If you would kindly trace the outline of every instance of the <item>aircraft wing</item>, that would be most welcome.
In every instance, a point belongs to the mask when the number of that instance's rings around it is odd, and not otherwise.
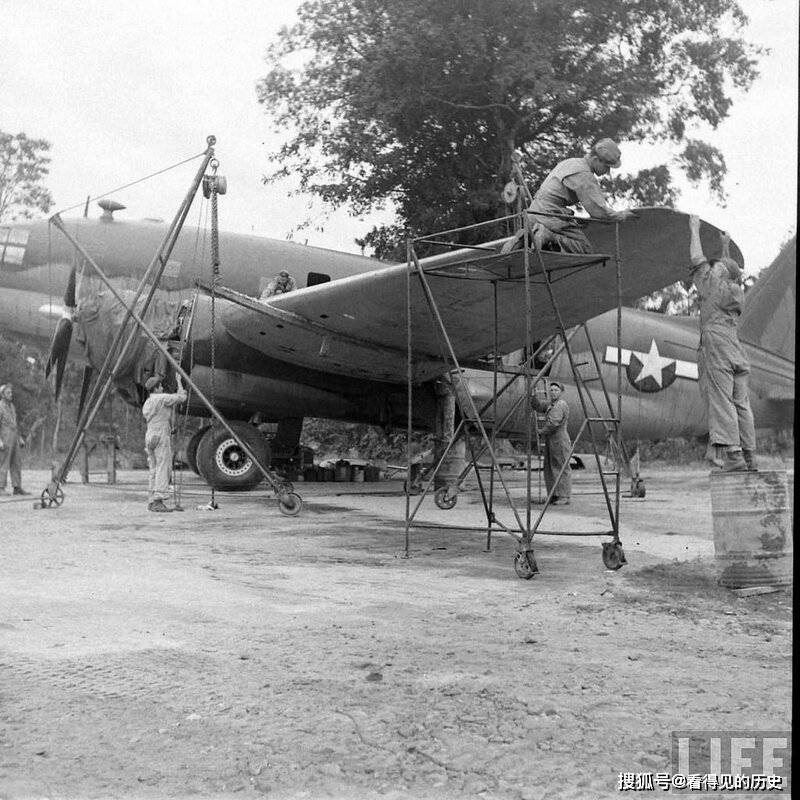
[[[221,290],[219,316],[229,335],[268,357],[317,370],[390,382],[404,382],[407,374],[407,265],[395,265],[276,296],[263,303],[228,290]],[[463,250],[419,262],[455,352],[462,365],[471,365],[494,349],[496,340],[499,352],[506,353],[524,346],[526,339],[525,253],[520,249],[503,254],[494,247],[489,250]],[[615,226],[590,221],[586,233],[601,253],[588,255],[527,251],[531,288],[533,342],[602,313],[616,305]],[[689,238],[688,217],[666,208],[641,209],[640,219],[619,225],[623,304],[629,305],[642,296],[687,277]],[[411,335],[415,381],[425,381],[447,369],[442,355],[446,350],[419,274],[410,274]],[[718,230],[704,224],[701,234],[707,255],[719,255]],[[560,317],[554,313],[542,272],[548,273]]]

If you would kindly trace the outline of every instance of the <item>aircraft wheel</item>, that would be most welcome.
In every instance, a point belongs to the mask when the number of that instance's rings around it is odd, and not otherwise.
[[[514,561],[514,568],[518,577],[522,579],[529,580],[533,578],[539,571],[532,551],[523,551],[516,553]]]
[[[212,426],[199,441],[196,458],[199,473],[212,488],[224,491],[241,491],[253,489],[263,480],[263,474],[227,430],[219,426]],[[231,422],[230,426],[264,466],[269,465],[269,446],[258,430],[252,426],[241,422]]]
[[[282,495],[279,499],[279,509],[281,513],[287,516],[294,516],[300,513],[303,507],[303,502],[301,497],[297,494],[293,492]]]
[[[456,505],[458,497],[456,493],[448,497],[448,487],[442,487],[436,491],[434,497],[434,501],[439,508],[443,510],[450,510]]]
[[[631,486],[631,496],[635,498],[644,498],[646,495],[646,488],[644,480],[641,478],[632,479]]]
[[[619,570],[623,565],[627,563],[621,543],[612,541],[602,543],[602,557],[605,567],[610,570]]]
[[[197,452],[200,441],[206,433],[212,427],[209,425],[205,425],[195,432],[190,438],[186,446],[185,451],[186,462],[190,468],[195,474],[200,475],[200,473],[197,462]]]

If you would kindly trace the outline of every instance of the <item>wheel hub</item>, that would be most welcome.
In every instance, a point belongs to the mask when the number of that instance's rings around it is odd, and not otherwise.
[[[225,440],[218,445],[215,452],[215,463],[220,472],[230,477],[238,477],[242,476],[250,470],[252,466],[252,461],[245,453],[235,439],[231,438]]]

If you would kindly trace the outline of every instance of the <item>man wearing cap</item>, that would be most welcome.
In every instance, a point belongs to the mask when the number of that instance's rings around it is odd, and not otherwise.
[[[291,291],[296,290],[296,282],[286,270],[282,270],[273,277],[262,291],[259,299],[262,301],[270,297]]]
[[[25,441],[18,431],[16,410],[13,404],[13,388],[11,384],[0,385],[0,493],[5,492],[8,473],[10,472],[14,495],[25,495],[29,494],[21,487],[21,462],[20,449],[25,446]]]
[[[162,376],[155,375],[146,381],[145,387],[149,395],[142,408],[142,412],[147,424],[145,443],[149,472],[149,494],[148,511],[164,513],[174,510],[165,505],[164,500],[168,498],[172,464],[171,430],[172,426],[172,408],[187,400],[187,394],[183,387],[180,375],[176,375],[177,393],[163,393]]]
[[[690,240],[691,276],[700,300],[700,346],[698,352],[699,389],[707,405],[709,436],[708,460],[726,471],[755,470],[755,430],[748,390],[749,363],[738,339],[737,322],[742,310],[744,292],[740,282],[742,271],[738,263],[729,254],[730,235],[725,232],[721,233],[722,256],[718,259],[707,259],[703,252],[700,237],[700,220],[696,214],[690,217]]]
[[[631,210],[615,211],[608,206],[602,190],[595,176],[607,174],[611,168],[618,168],[621,164],[621,155],[618,145],[608,137],[596,142],[588,153],[582,158],[570,158],[558,163],[545,179],[537,192],[529,209],[529,223],[534,244],[539,249],[578,253],[592,253],[592,247],[569,206],[580,203],[592,218],[622,221],[636,214]]]
[[[571,495],[571,474],[568,462],[571,443],[567,431],[569,412],[569,406],[562,396],[564,384],[552,380],[549,385],[549,402],[534,396],[533,403],[535,410],[545,414],[544,424],[538,431],[545,439],[544,460],[544,477],[548,496],[555,485],[551,498],[551,503],[558,505],[569,505]],[[556,483],[559,473],[566,464],[563,473]]]

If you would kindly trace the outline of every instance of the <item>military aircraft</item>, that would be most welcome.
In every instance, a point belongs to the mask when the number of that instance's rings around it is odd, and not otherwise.
[[[407,424],[407,306],[410,302],[414,398],[413,425],[429,430],[437,410],[433,380],[449,370],[423,288],[413,280],[407,299],[407,265],[382,263],[365,257],[254,236],[221,233],[222,274],[213,294],[197,289],[197,279],[210,281],[211,269],[203,232],[186,226],[176,243],[146,321],[179,351],[182,364],[257,457],[269,460],[269,446],[254,423],[278,422],[271,454],[284,455],[296,448],[305,415],[376,424],[388,429]],[[615,346],[616,299],[613,261],[548,252],[544,256],[561,316],[558,320],[538,285],[532,317],[532,339],[540,342],[552,336],[559,323],[567,328],[586,322],[606,379],[612,387],[618,360],[624,365],[623,414],[625,437],[656,438],[702,432],[705,419],[697,390],[695,352],[698,338],[696,321],[623,309],[623,347]],[[50,340],[55,323],[77,307],[78,336],[90,365],[99,366],[124,309],[86,269],[71,287],[77,252],[44,222],[0,227],[0,328],[41,342]],[[473,248],[454,250],[420,260],[445,327],[450,330],[470,395],[482,406],[493,383],[485,356],[495,349],[510,354],[526,342],[521,251],[506,252],[507,238]],[[641,209],[639,220],[618,226],[623,257],[622,302],[628,304],[685,276],[689,239],[687,217],[665,208]],[[748,302],[742,328],[755,355],[752,388],[759,425],[790,422],[795,357],[777,331],[790,323],[784,312],[772,323],[765,311],[775,308],[772,290],[761,289]],[[158,221],[131,222],[113,218],[120,204],[103,200],[100,219],[72,218],[64,224],[124,295],[143,274],[165,231]],[[189,459],[208,482],[218,488],[252,488],[262,475],[226,431],[203,425],[186,448]],[[166,367],[144,336],[116,377],[116,389],[132,404],[142,403],[145,379]],[[500,435],[520,435],[526,426],[524,409],[512,410],[524,386],[519,382],[483,418],[507,416]],[[585,389],[596,396],[586,333],[577,333],[573,346]],[[588,220],[588,235],[600,254],[615,252],[614,227]],[[280,270],[288,271],[300,289],[261,300],[260,290]],[[774,265],[767,284],[785,288],[791,279],[791,326],[794,322],[794,256],[790,265]],[[719,252],[718,230],[704,223],[700,234],[707,254]],[[565,353],[553,361],[550,377],[573,380]],[[189,412],[206,416],[206,409],[190,397]],[[493,309],[502,309],[493,332]],[[742,260],[734,244],[732,254]]]

